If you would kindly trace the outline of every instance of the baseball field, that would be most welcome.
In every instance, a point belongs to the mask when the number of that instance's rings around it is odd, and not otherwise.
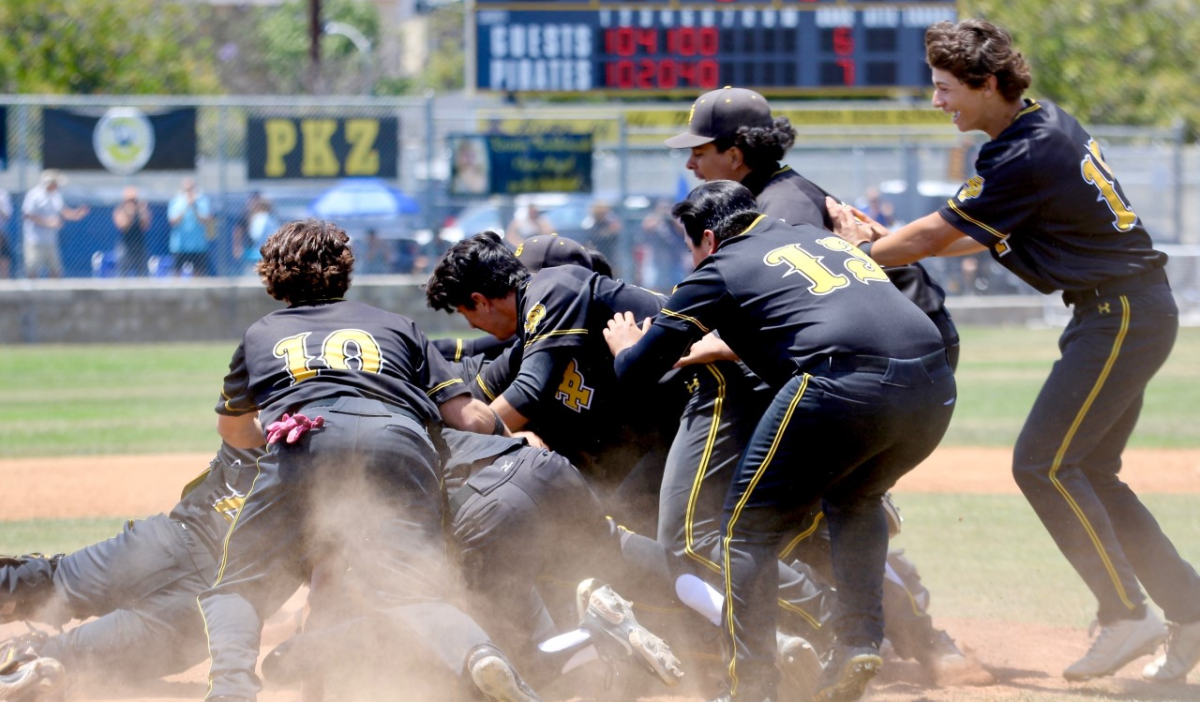
[[[984,688],[934,688],[914,662],[889,662],[864,699],[881,701],[954,700],[1200,700],[1200,671],[1194,671],[1186,684],[1143,683],[1139,673],[1149,658],[1138,659],[1112,678],[1073,685],[1061,679],[1061,670],[1086,650],[1094,602],[1016,489],[1009,472],[1009,450],[1056,353],[1057,330],[964,328],[956,415],[943,447],[895,488],[896,501],[905,517],[904,531],[894,542],[916,562],[932,595],[933,619],[996,676],[998,684]],[[177,501],[180,488],[205,467],[218,445],[213,409],[233,343],[197,345],[6,347],[2,353],[6,370],[0,400],[0,553],[69,551],[116,533],[124,519],[166,511]],[[1200,329],[1183,329],[1173,355],[1149,387],[1141,421],[1125,457],[1124,478],[1147,502],[1186,559],[1200,564],[1200,414]],[[199,700],[205,692],[205,667],[200,666],[148,690],[90,689],[79,699]],[[268,625],[268,645],[295,628],[285,615]],[[260,698],[268,702],[299,700],[295,690],[269,690]],[[25,630],[17,624],[0,627],[0,638]],[[652,699],[690,702],[700,699],[677,695]]]

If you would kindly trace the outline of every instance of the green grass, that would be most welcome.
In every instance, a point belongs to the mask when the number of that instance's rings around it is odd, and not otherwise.
[[[1095,617],[1095,600],[1060,552],[1022,495],[1000,495],[899,494],[896,499],[905,519],[903,531],[893,542],[917,562],[923,581],[931,592],[931,613],[934,617],[973,618],[1083,627]],[[1185,559],[1200,564],[1200,519],[1195,518],[1195,495],[1153,495],[1142,498]]]
[[[948,445],[1013,446],[1025,418],[1058,355],[1057,341],[1060,331],[1055,329],[1037,330],[1002,327],[968,327],[960,329],[962,340],[958,375],[959,397],[952,423],[944,442]],[[1180,336],[1171,356],[1149,385],[1140,421],[1129,445],[1150,448],[1194,448],[1200,446],[1200,425],[1196,398],[1200,397],[1200,328],[1180,329]]]
[[[91,518],[87,519],[39,520],[4,522],[0,535],[0,554],[16,554],[39,552],[49,554],[72,552],[90,544],[98,542],[116,535],[122,531],[125,521],[119,518]]]
[[[4,426],[0,458],[7,457],[210,451],[216,441],[214,408],[234,345],[224,342],[209,344],[34,346],[6,346],[0,353],[4,363],[4,381],[0,385],[0,426]],[[1039,389],[1057,355],[1057,331],[993,327],[964,327],[959,382],[961,396],[945,444],[1011,446]],[[1200,447],[1200,422],[1196,422],[1195,398],[1200,397],[1200,329],[1183,329],[1172,357],[1149,387],[1142,419],[1130,445],[1142,447]]]

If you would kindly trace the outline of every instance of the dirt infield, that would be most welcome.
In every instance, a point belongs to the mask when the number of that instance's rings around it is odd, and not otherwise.
[[[1068,684],[1059,672],[1087,647],[1086,631],[998,621],[939,619],[939,625],[947,629],[965,649],[975,653],[999,681],[987,688],[934,688],[914,663],[890,663],[864,699],[876,702],[1023,700],[1200,700],[1200,672],[1192,672],[1189,685],[1148,684],[1139,679],[1141,667],[1148,659],[1139,660],[1111,678],[1082,684]],[[206,467],[211,454],[0,460],[0,516],[4,521],[82,517],[133,517],[166,511],[177,501],[180,487]],[[988,494],[1017,492],[1009,473],[1009,450],[944,448],[898,484],[896,493],[943,492]],[[1122,475],[1140,493],[1200,493],[1200,451],[1127,450]],[[205,665],[135,695],[110,693],[94,699],[164,702],[182,699],[200,699],[204,694]],[[277,617],[266,633],[267,645],[279,640],[293,625],[285,617]],[[298,702],[297,691],[268,691],[259,697],[264,702]],[[656,702],[700,702],[699,698],[666,696],[651,698]],[[0,638],[22,630],[15,625],[0,627]]]

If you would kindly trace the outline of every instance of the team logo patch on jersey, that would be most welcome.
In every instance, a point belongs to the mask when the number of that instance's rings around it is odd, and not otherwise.
[[[546,314],[546,309],[543,304],[538,303],[528,312],[525,320],[524,327],[525,332],[531,335],[535,333],[538,326],[544,318]]]
[[[984,179],[980,176],[976,175],[969,179],[960,189],[956,197],[961,202],[978,197],[982,194],[984,186]]]
[[[93,147],[98,159],[107,170],[116,174],[127,175],[141,170],[149,160],[155,148],[155,131],[148,118],[138,109],[125,107],[111,108],[96,124],[93,134]]]
[[[579,372],[576,360],[572,359],[564,372],[562,381],[557,389],[555,399],[562,401],[565,406],[577,413],[590,408],[594,392],[594,388],[587,386],[583,374]]]
[[[514,256],[519,258],[522,254],[524,246],[524,241],[517,246],[517,247],[514,253]]]

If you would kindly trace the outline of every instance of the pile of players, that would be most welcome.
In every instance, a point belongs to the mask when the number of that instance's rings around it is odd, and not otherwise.
[[[34,699],[89,669],[159,677],[210,658],[208,700],[255,700],[263,619],[304,582],[311,588],[305,629],[261,662],[267,681],[303,684],[305,699],[449,699],[461,694],[523,702],[607,686],[613,699],[633,699],[660,682],[720,700],[858,700],[888,654],[918,659],[938,684],[989,684],[992,676],[932,625],[915,567],[887,544],[901,522],[886,492],[936,448],[953,412],[958,338],[936,285],[915,260],[985,248],[1040,290],[1062,290],[1076,312],[1057,365],[1017,447],[1017,481],[1100,602],[1101,636],[1063,675],[1075,681],[1103,676],[1168,642],[1144,674],[1154,680],[1182,679],[1200,657],[1200,581],[1116,474],[1147,381],[1171,349],[1173,307],[1162,264],[1091,139],[1061,109],[1023,98],[1029,72],[1002,28],[971,20],[935,25],[926,36],[937,106],[992,137],[973,178],[942,210],[892,233],[780,163],[796,134],[756,92],[727,88],[700,96],[673,147],[691,149],[690,167],[704,182],[672,210],[695,268],[668,298],[614,279],[600,256],[565,238],[538,235],[512,251],[495,234],[481,233],[451,247],[425,288],[430,307],[461,314],[489,339],[433,344],[408,318],[344,299],[355,261],[346,234],[330,222],[289,222],[267,240],[258,269],[269,294],[289,305],[252,325],[232,358],[217,407],[223,450],[170,514],[131,524],[120,537],[61,558],[25,557],[0,563],[0,617],[50,620],[102,616],[57,636],[25,635],[0,648],[0,699]],[[1070,216],[1039,203],[1047,190],[1028,172],[1030,154],[1044,155],[1057,187],[1081,189],[1063,198]],[[1171,631],[1146,606],[1139,583],[1165,608]]]

